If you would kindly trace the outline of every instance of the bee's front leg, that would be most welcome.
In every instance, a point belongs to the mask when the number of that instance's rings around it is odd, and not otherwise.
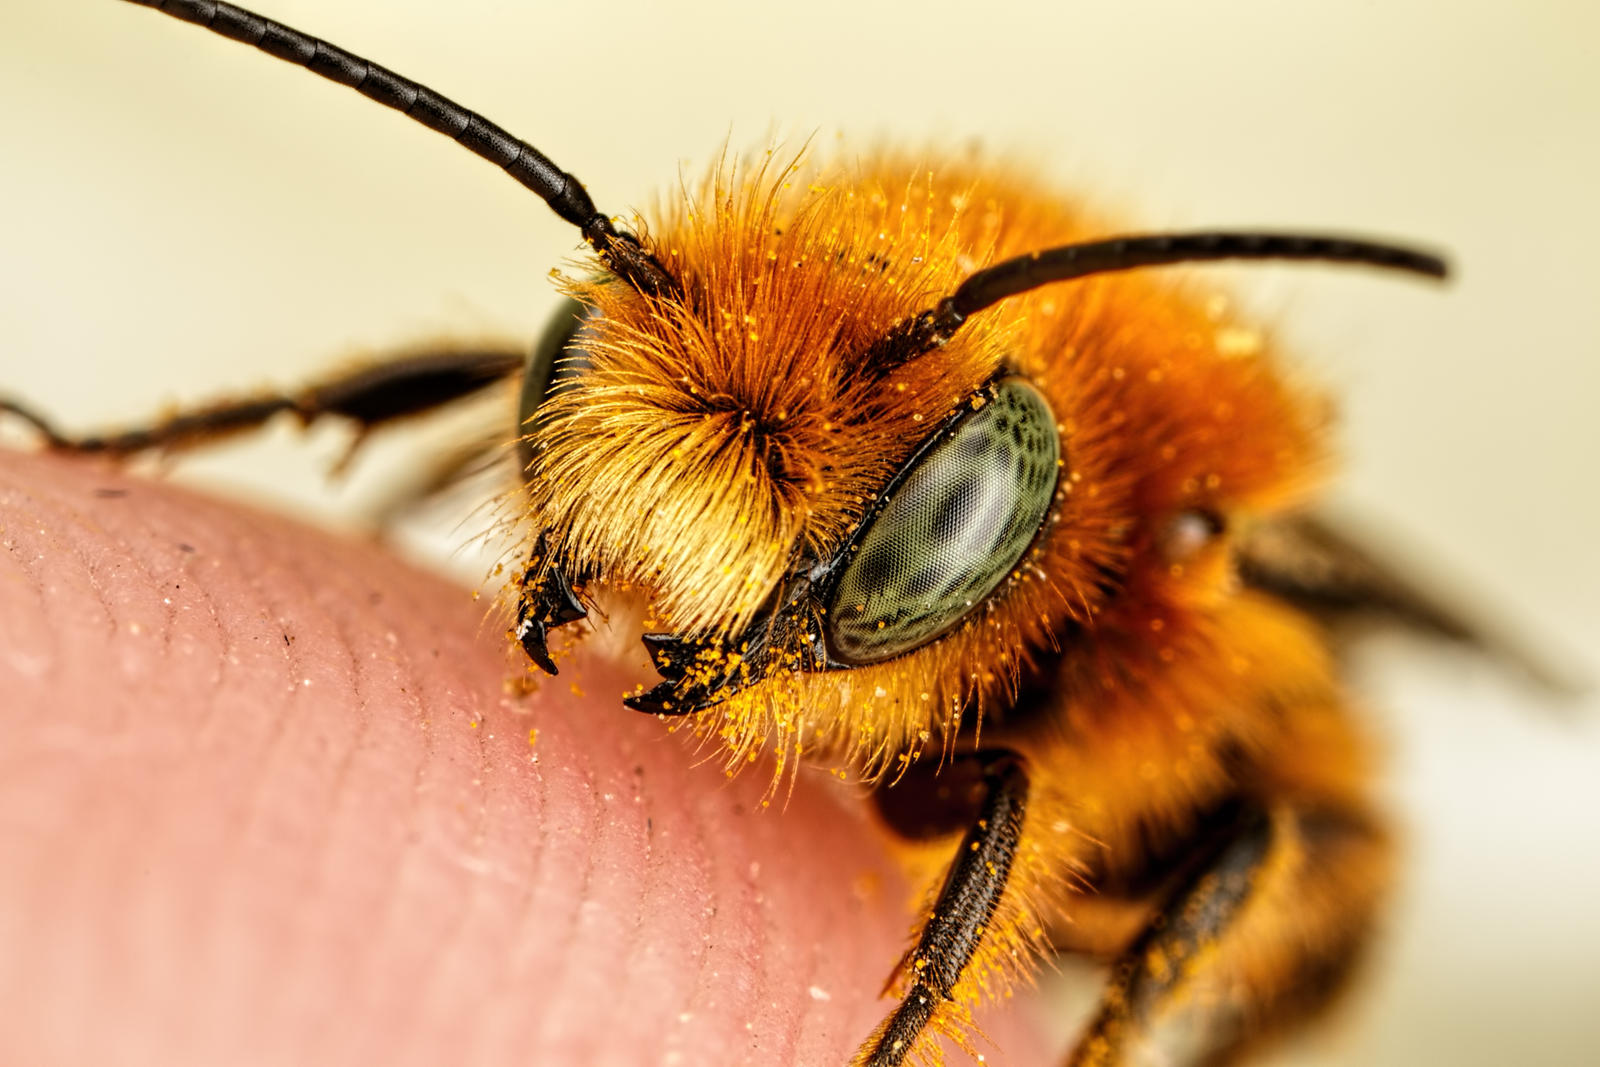
[[[855,1056],[855,1067],[891,1067],[905,1062],[920,1042],[931,1039],[931,1031],[952,1029],[935,1021],[943,1013],[964,1011],[956,998],[957,985],[989,932],[1007,885],[1022,835],[1029,790],[1028,777],[1020,757],[1010,751],[990,751],[972,757],[982,761],[984,796],[976,816],[961,842],[930,916],[925,923],[917,943],[901,964],[908,986],[899,1005],[880,1025]]]

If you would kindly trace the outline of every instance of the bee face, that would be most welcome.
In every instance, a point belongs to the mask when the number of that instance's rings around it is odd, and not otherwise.
[[[1320,402],[1286,376],[1261,335],[1238,326],[1216,302],[1143,278],[1100,279],[1007,302],[916,359],[878,368],[867,355],[888,331],[957,286],[974,264],[1105,231],[1032,184],[973,158],[952,162],[883,155],[840,165],[809,161],[716,169],[692,198],[647,225],[652,252],[681,279],[682,298],[658,302],[610,280],[571,282],[579,308],[563,358],[535,361],[564,374],[527,414],[529,522],[566,573],[646,597],[664,638],[654,648],[675,693],[643,706],[680,712],[721,704],[713,720],[738,761],[758,739],[804,737],[858,759],[876,751],[902,755],[957,733],[966,709],[1012,692],[1033,656],[1088,628],[1143,633],[1172,613],[1176,640],[1184,607],[1216,594],[1230,578],[1223,552],[1199,566],[1201,549],[1167,531],[1186,517],[1246,516],[1287,506],[1316,483],[1324,447]]]
[[[574,569],[649,590],[664,626],[691,634],[729,634],[745,628],[797,556],[815,561],[830,554],[913,447],[1001,365],[996,330],[981,331],[888,379],[853,366],[876,338],[944,286],[954,286],[965,236],[957,226],[928,224],[926,188],[892,198],[876,180],[840,187],[797,166],[743,177],[724,170],[708,179],[697,198],[651,226],[655,251],[683,282],[684,298],[663,307],[613,283],[579,285],[573,293],[593,308],[580,349],[585,370],[535,412],[530,425],[532,524],[556,532],[560,551]]]

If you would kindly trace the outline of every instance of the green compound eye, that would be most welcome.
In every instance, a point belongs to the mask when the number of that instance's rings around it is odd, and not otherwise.
[[[828,643],[831,656],[843,664],[862,665],[888,660],[916,648],[947,632],[999,585],[1028,548],[1045,517],[1054,495],[1061,449],[1054,416],[1041,393],[1021,378],[1007,378],[994,387],[989,403],[957,422],[949,436],[918,458],[857,543],[827,605]]]

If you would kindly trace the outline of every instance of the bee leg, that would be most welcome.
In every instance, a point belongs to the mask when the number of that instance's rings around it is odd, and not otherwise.
[[[207,445],[237,433],[255,430],[280,412],[292,412],[306,424],[327,415],[343,416],[357,423],[361,431],[411,415],[425,413],[466,397],[520,372],[526,359],[521,350],[489,348],[413,352],[400,358],[377,362],[315,384],[294,393],[264,394],[219,402],[179,412],[148,425],[104,435],[72,437],[60,433],[51,422],[22,403],[0,397],[0,411],[8,412],[31,424],[53,450],[123,456],[155,449],[180,450]]]
[[[952,1000],[956,984],[983,938],[1003,894],[1021,836],[1029,784],[1021,759],[1007,750],[981,753],[986,794],[976,817],[960,845],[929,919],[924,925],[917,944],[901,965],[909,973],[909,987],[900,1004],[880,1025],[854,1058],[855,1067],[890,1067],[904,1062],[941,1007]]]
[[[1069,1067],[1097,1067],[1151,1060],[1212,1065],[1234,1062],[1247,1047],[1325,1008],[1342,986],[1367,938],[1373,911],[1387,881],[1388,846],[1382,832],[1362,813],[1279,806],[1250,809],[1180,886],[1116,963],[1096,1014],[1067,1063]]]
[[[518,582],[520,590],[515,623],[511,632],[531,661],[548,675],[555,676],[559,671],[548,650],[548,632],[553,627],[559,627],[586,617],[587,609],[579,597],[573,581],[559,559],[553,558],[548,545],[548,533],[541,533],[536,539],[525,570]]]
[[[369,528],[382,531],[394,528],[405,516],[422,511],[444,498],[455,488],[494,469],[499,462],[508,458],[504,431],[484,435],[434,455],[421,456],[405,477],[396,481],[362,513]]]

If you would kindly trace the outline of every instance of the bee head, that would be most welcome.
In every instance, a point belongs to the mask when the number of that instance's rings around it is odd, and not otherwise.
[[[902,204],[931,195],[926,188],[906,196],[822,182],[795,183],[796,168],[741,177],[724,165],[653,227],[646,247],[674,271],[679,291],[663,299],[604,278],[571,282],[567,327],[546,340],[562,353],[547,360],[555,387],[540,392],[525,424],[532,526],[549,533],[552,552],[569,570],[646,593],[661,627],[696,639],[727,638],[748,628],[798,559],[818,559],[837,546],[911,449],[1001,365],[1005,322],[1001,316],[912,364],[876,374],[859,359],[886,330],[959,281],[960,227],[931,228],[922,213],[901,212]]]
[[[804,723],[814,743],[876,751],[913,754],[929,737],[953,734],[964,706],[995,687],[1015,687],[1029,655],[1086,626],[1133,581],[1160,584],[1188,565],[1184,596],[1221,570],[1193,565],[1231,507],[1278,505],[1306,487],[1321,442],[1320,421],[1306,398],[1199,305],[1134,275],[1089,279],[1070,290],[1038,290],[1044,281],[1193,258],[1367,256],[1386,247],[1255,235],[1193,235],[1083,244],[1093,224],[1062,210],[1040,218],[1038,191],[997,185],[972,163],[934,173],[903,159],[876,160],[856,171],[736,175],[725,166],[641,233],[641,248],[673,274],[671,292],[646,292],[604,274],[567,283],[573,301],[531,362],[523,412],[530,526],[541,533],[522,591],[517,634],[536,662],[549,666],[545,628],[583,613],[582,600],[617,590],[646,599],[656,629],[645,642],[664,681],[628,703],[654,713],[708,715],[735,754]],[[1006,260],[1042,234],[1068,245]]]

